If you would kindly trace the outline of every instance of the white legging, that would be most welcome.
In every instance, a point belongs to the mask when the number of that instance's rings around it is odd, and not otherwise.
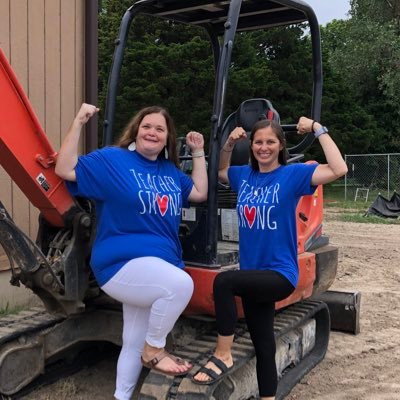
[[[144,257],[131,260],[120,269],[106,284],[102,286],[102,290],[110,296],[123,304],[123,323],[122,346],[118,361],[117,370],[115,398],[119,400],[130,400],[142,368],[140,357],[142,353],[145,341],[150,345],[159,348],[164,348],[168,334],[172,329],[176,321],[188,303],[193,292],[193,281],[187,273],[173,265],[159,258],[153,257]]]

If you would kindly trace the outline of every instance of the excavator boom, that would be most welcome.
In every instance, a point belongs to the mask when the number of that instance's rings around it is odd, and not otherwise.
[[[14,181],[34,206],[40,210],[44,218],[54,226],[61,227],[65,225],[69,215],[76,206],[74,199],[69,195],[64,183],[54,172],[54,167],[57,154],[53,149],[25,93],[9,63],[2,49],[0,49],[0,163]]]

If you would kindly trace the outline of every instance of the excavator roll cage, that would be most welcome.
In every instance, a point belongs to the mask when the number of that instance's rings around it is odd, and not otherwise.
[[[211,123],[208,158],[209,192],[206,208],[200,218],[202,225],[202,232],[193,232],[193,237],[188,238],[188,241],[198,240],[195,254],[186,253],[184,244],[184,260],[198,263],[205,267],[214,268],[222,264],[218,252],[218,167],[220,146],[223,142],[225,99],[234,41],[237,33],[274,27],[308,22],[311,36],[313,68],[313,79],[311,117],[316,120],[320,120],[322,91],[322,69],[319,25],[314,12],[310,6],[301,0],[241,0],[221,1],[199,0],[141,0],[132,5],[126,12],[122,19],[115,49],[112,67],[110,72],[106,105],[103,136],[103,145],[110,145],[112,141],[117,92],[123,57],[131,24],[135,17],[141,13],[179,23],[187,24],[204,28],[208,34],[213,52],[215,71],[215,80],[212,115],[210,117]],[[288,149],[289,158],[295,159],[313,143],[314,136],[310,133],[299,143]],[[284,131],[287,135],[296,131],[296,125],[282,125]]]

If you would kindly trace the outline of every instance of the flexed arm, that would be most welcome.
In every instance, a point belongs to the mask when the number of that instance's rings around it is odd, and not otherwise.
[[[69,181],[76,181],[75,169],[78,159],[78,144],[82,128],[92,116],[96,114],[99,110],[96,106],[84,103],[83,103],[74,120],[66,136],[65,137],[58,154],[55,170],[55,173],[62,178]]]
[[[325,184],[334,181],[347,173],[348,169],[346,164],[337,146],[328,133],[318,135],[318,139],[320,143],[327,161],[327,164],[320,164],[315,170],[311,181],[312,185],[316,185]],[[321,124],[305,117],[300,117],[297,127],[299,134],[302,134],[313,131],[314,133],[319,131],[322,127]]]
[[[191,177],[193,181],[194,185],[190,194],[188,198],[190,201],[199,202],[207,200],[208,188],[208,182],[205,158],[204,145],[204,140],[203,135],[197,132],[191,131],[186,135],[186,143],[189,147],[191,151],[192,157],[192,172]]]
[[[230,166],[231,159],[232,153],[236,143],[240,140],[246,137],[246,133],[242,127],[236,127],[230,134],[227,140],[224,145],[221,149],[220,156],[218,174],[219,180],[225,183],[229,183],[228,175],[227,173]]]

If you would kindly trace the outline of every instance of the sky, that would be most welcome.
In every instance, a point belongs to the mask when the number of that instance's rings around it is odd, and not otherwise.
[[[334,19],[346,19],[348,18],[347,14],[350,8],[349,0],[303,0],[307,3],[312,7],[317,17],[318,21],[320,25],[324,25]]]

